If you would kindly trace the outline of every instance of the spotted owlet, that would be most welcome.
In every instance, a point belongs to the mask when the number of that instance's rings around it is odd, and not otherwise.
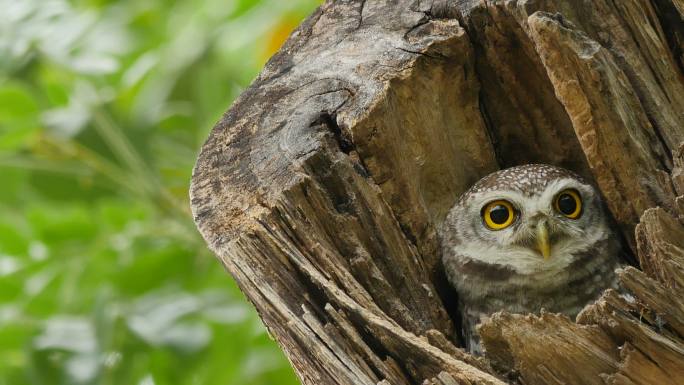
[[[465,340],[469,351],[482,353],[476,328],[484,317],[501,310],[516,313],[538,313],[542,308],[548,311],[562,313],[574,318],[585,305],[598,297],[603,290],[616,285],[615,269],[620,265],[621,244],[607,217],[598,191],[577,175],[567,170],[549,165],[534,164],[515,167],[495,172],[483,178],[469,189],[450,210],[440,230],[443,263],[447,277],[458,293]]]

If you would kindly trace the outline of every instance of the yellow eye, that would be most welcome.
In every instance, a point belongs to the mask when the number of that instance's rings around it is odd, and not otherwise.
[[[576,190],[572,189],[568,189],[563,191],[556,196],[555,203],[555,207],[557,211],[566,217],[572,219],[576,219],[580,217],[582,213],[582,202],[581,198],[579,194]]]
[[[506,228],[512,224],[516,217],[516,212],[511,203],[505,200],[496,200],[489,203],[483,207],[481,214],[484,222],[487,227],[492,230],[501,230]]]

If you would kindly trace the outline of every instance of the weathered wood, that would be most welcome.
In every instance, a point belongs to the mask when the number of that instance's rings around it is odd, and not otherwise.
[[[684,229],[681,223],[677,221],[670,215],[660,208],[647,210],[643,216],[642,221],[636,229],[636,234],[640,263],[644,271],[668,287],[675,289],[684,289],[684,283],[682,271],[684,271]]]
[[[489,357],[496,366],[520,376],[525,384],[575,384],[580,385],[594,383],[601,375],[615,372],[617,368],[618,352],[609,336],[598,327],[577,325],[565,316],[543,313],[539,316],[530,315],[526,316],[503,313],[496,313],[487,324],[483,324],[480,331]],[[575,370],[578,363],[582,364],[581,370]]]
[[[684,298],[677,295],[658,282],[646,276],[640,271],[631,267],[628,267],[620,273],[621,281],[625,289],[637,296],[638,300],[639,310],[641,315],[652,313],[654,315],[652,323],[657,324],[662,328],[671,329],[671,332],[679,338],[684,338]]]
[[[351,0],[326,2],[300,26],[215,127],[199,155],[191,186],[192,207],[199,230],[257,310],[304,384],[503,384],[516,374],[524,383],[634,383],[643,383],[649,378],[670,379],[682,365],[682,290],[684,194],[684,85],[682,4],[680,0],[576,1],[572,0],[502,1],[440,0]],[[482,329],[489,359],[469,356],[460,347],[454,292],[443,279],[435,229],[460,194],[482,176],[498,168],[530,162],[552,163],[571,168],[598,184],[613,215],[648,276],[629,269],[621,274],[626,289],[632,292],[633,303],[611,291],[582,314],[581,326],[559,316],[497,316]],[[540,343],[560,344],[555,352]]]
[[[606,48],[564,22],[562,17],[544,13],[535,13],[528,20],[530,32],[554,86],[557,96],[565,106],[597,182],[618,222],[633,227],[644,210],[657,205],[672,205],[668,187],[658,176],[663,167],[667,167],[669,151],[659,140],[629,79]]]

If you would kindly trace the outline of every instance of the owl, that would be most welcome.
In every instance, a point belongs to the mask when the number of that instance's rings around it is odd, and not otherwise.
[[[554,166],[539,164],[531,164],[498,171],[484,177],[463,194],[449,212],[439,231],[442,250],[442,260],[447,278],[457,291],[466,346],[473,353],[482,354],[476,327],[486,316],[501,310],[516,313],[537,313],[542,309],[574,318],[584,306],[598,297],[604,289],[617,286],[615,270],[621,263],[621,242],[606,214],[600,195],[595,188],[573,172]]]

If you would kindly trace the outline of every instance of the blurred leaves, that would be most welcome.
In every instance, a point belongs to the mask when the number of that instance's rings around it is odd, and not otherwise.
[[[195,1],[151,0],[0,0],[0,205],[0,385],[85,384],[296,384],[291,369],[237,288],[206,247],[191,221],[187,191],[196,153],[215,122],[297,24],[320,3],[316,0],[199,0]]]

